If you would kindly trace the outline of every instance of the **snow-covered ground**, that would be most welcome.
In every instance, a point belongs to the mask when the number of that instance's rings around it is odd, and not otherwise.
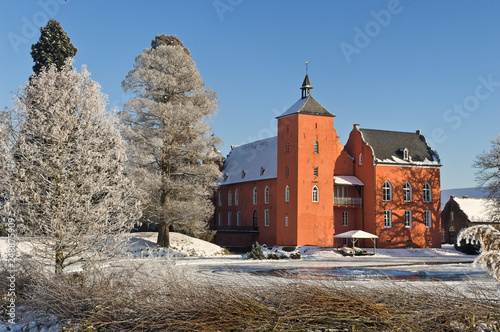
[[[347,276],[346,285],[372,287],[388,287],[383,278],[373,278],[369,275],[379,275],[385,271],[390,274],[403,274],[407,272],[417,278],[395,279],[392,283],[408,285],[413,289],[428,289],[433,286],[438,287],[446,286],[467,294],[469,285],[468,280],[442,280],[437,283],[428,278],[440,273],[451,274],[461,273],[475,275],[469,282],[474,287],[478,287],[498,297],[496,282],[485,271],[482,267],[472,264],[476,257],[457,252],[452,245],[445,245],[441,248],[409,249],[376,249],[376,255],[351,257],[342,255],[334,248],[307,246],[296,248],[301,254],[301,259],[259,260],[245,259],[244,255],[229,254],[223,247],[178,233],[170,233],[171,249],[159,249],[156,245],[157,233],[147,232],[126,234],[128,241],[122,256],[113,261],[109,266],[116,267],[131,265],[135,262],[142,264],[149,271],[160,271],[170,267],[181,269],[196,279],[222,284],[231,283],[242,283],[263,284],[271,280],[278,279],[284,282],[296,279],[329,282],[330,277],[340,274]],[[28,324],[34,325],[39,318],[29,318],[33,313],[20,311],[18,315],[25,316],[18,324],[8,326],[14,331],[20,331]],[[5,261],[9,248],[7,238],[0,238],[0,259]],[[30,247],[23,238],[17,238],[16,255],[29,251]],[[46,320],[42,331],[49,331],[50,320]],[[273,251],[282,249],[278,247],[267,249]],[[0,331],[4,330],[3,322],[0,322]],[[373,248],[365,248],[368,252],[373,253]]]

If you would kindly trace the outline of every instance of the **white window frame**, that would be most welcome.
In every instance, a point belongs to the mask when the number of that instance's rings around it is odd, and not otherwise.
[[[409,159],[409,150],[406,148],[404,148],[403,151],[403,159],[406,161],[410,160]]]
[[[384,210],[384,228],[392,228],[392,211],[390,210]]]
[[[285,216],[285,226],[288,227],[288,216]]]
[[[319,188],[315,185],[312,190],[312,202],[316,202],[315,203],[319,202]]]
[[[231,206],[232,204],[232,192],[230,189],[228,192],[228,206]]]
[[[269,187],[267,186],[265,187],[264,198],[264,202],[265,204],[269,204]]]
[[[235,206],[238,206],[239,204],[239,191],[237,188],[235,191]]]
[[[410,183],[406,181],[403,187],[403,197],[404,202],[412,202],[412,187]]]
[[[265,227],[269,227],[270,220],[269,219],[269,209],[265,209],[264,211],[265,223]]]
[[[228,212],[228,226],[231,226],[232,222],[232,212]]]
[[[411,228],[412,226],[412,211],[410,210],[405,210],[405,227],[407,228]]]
[[[430,210],[425,210],[424,213],[424,223],[426,228],[431,228],[432,226],[432,214]]]
[[[285,202],[289,202],[290,198],[290,189],[288,185],[285,188]]]
[[[427,182],[425,182],[423,189],[423,201],[426,202],[432,202],[432,189],[429,183]]]
[[[257,203],[257,187],[254,187],[253,192],[253,205],[256,205]]]
[[[384,182],[382,190],[382,195],[383,201],[392,201],[392,185],[388,180]]]
[[[344,226],[348,226],[348,211],[343,211],[342,214],[342,225]]]

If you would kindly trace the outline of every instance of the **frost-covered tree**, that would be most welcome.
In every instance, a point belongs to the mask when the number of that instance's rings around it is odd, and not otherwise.
[[[12,130],[10,114],[7,110],[0,110],[0,236],[7,236],[7,218],[11,215],[9,198],[10,186],[10,165],[12,165],[11,150],[11,140]]]
[[[146,49],[136,58],[134,67],[128,74],[122,84],[125,91],[133,92],[135,97],[127,102],[121,114],[121,118],[128,128],[125,133],[132,149],[132,164],[136,181],[140,184],[144,194],[145,213],[148,221],[158,227],[158,246],[169,247],[169,226],[194,234],[207,230],[207,221],[213,214],[212,194],[216,187],[216,181],[220,176],[219,166],[214,162],[214,147],[219,143],[219,139],[211,133],[211,128],[208,122],[209,118],[215,114],[217,109],[217,98],[216,93],[205,87],[195,63],[181,41],[175,36],[162,35],[155,38],[152,43],[152,47]]]
[[[480,186],[486,189],[490,198],[500,198],[500,134],[497,138],[491,141],[491,150],[483,153],[477,156],[473,166],[478,169],[476,176],[476,180]],[[500,214],[500,199],[496,212]]]
[[[69,60],[59,71],[54,65],[32,77],[30,84],[20,90],[14,112],[20,123],[15,133],[13,177],[11,196],[13,209],[21,232],[33,236],[36,257],[40,257],[56,267],[59,272],[69,265],[78,262],[92,262],[109,257],[115,252],[122,239],[120,234],[131,229],[138,216],[131,184],[124,172],[126,146],[119,129],[116,115],[105,111],[107,97],[101,92],[99,84],[92,80],[85,67],[78,73]]]
[[[72,44],[70,39],[58,21],[52,19],[47,22],[45,27],[40,28],[41,35],[38,42],[32,45],[31,49],[32,49],[31,53],[34,63],[33,70],[35,74],[41,73],[39,72],[48,67],[53,64],[60,70],[65,64],[67,59],[75,56],[77,52],[77,48]]]

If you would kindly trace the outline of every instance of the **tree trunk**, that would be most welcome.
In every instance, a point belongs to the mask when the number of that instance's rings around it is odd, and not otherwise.
[[[169,226],[165,224],[160,224],[158,230],[158,238],[157,243],[159,247],[170,247],[169,234]]]

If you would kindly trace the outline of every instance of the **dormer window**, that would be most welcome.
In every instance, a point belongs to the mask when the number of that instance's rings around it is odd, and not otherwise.
[[[246,174],[244,170],[242,170],[241,177],[242,178],[244,178]]]
[[[265,170],[262,166],[260,169],[260,175],[262,176],[264,174]]]
[[[409,159],[409,152],[407,148],[404,148],[403,151],[403,159],[406,161],[410,160]]]

